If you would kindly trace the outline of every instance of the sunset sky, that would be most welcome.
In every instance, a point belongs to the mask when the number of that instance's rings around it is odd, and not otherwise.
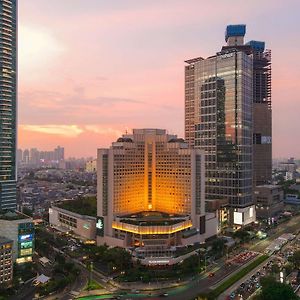
[[[243,23],[247,25],[246,41],[253,39],[266,41],[266,47],[272,49],[273,103],[273,157],[300,156],[300,98],[299,94],[300,80],[300,39],[299,35],[300,21],[300,0],[253,0],[249,1],[235,0],[50,0],[19,0],[19,148],[37,147],[42,150],[48,150],[60,145],[65,147],[66,156],[96,156],[96,148],[106,147],[126,130],[145,127],[166,128],[169,132],[184,136],[184,60],[198,56],[207,57],[219,51],[224,42],[224,33],[226,25]]]

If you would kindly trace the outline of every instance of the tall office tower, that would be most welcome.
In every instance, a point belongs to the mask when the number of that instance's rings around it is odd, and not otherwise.
[[[17,163],[18,165],[22,163],[23,156],[23,152],[22,149],[17,149],[16,155]]]
[[[17,0],[0,0],[0,210],[12,209],[16,209],[16,117],[17,95]]]
[[[177,246],[203,241],[210,235],[216,234],[216,226],[206,226],[206,220],[204,202],[204,151],[197,149],[190,149],[183,139],[179,139],[174,135],[168,135],[164,129],[134,129],[131,135],[124,135],[111,145],[110,149],[98,149],[97,182],[97,210],[98,214],[97,225],[97,243],[125,247],[134,247],[134,254],[140,258],[170,256]]]
[[[227,28],[227,45],[222,48],[222,51],[228,51],[232,49],[243,51],[248,55],[251,55],[253,59],[253,181],[254,185],[258,185],[270,183],[272,176],[272,121],[271,98],[271,50],[265,50],[265,42],[251,40],[244,45],[241,35],[238,37],[236,33],[240,34],[245,26],[235,25],[229,25]]]
[[[39,163],[40,159],[40,152],[35,148],[31,148],[30,151],[30,155],[29,153],[30,157],[29,158],[30,164],[35,165],[37,165]]]
[[[28,149],[25,149],[23,152],[23,160],[24,164],[29,164],[29,162],[30,154]]]
[[[270,76],[270,51],[264,51],[263,43],[254,41],[244,44],[244,38],[246,31],[246,25],[228,25],[226,31],[225,38],[227,45],[222,47],[221,51],[212,56],[205,59],[200,57],[186,61],[185,72],[185,138],[191,146],[206,150],[206,199],[229,199],[230,212],[229,223],[235,227],[247,224],[255,220],[255,211],[253,203],[253,185],[257,182],[266,181],[271,168],[271,143]]]
[[[58,147],[54,149],[54,160],[59,161],[65,160],[64,159],[64,147],[56,146]]]

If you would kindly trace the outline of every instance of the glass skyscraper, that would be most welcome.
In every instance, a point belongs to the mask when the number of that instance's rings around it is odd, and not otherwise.
[[[17,0],[0,0],[0,85],[0,210],[15,209],[16,207],[16,126],[17,86]]]
[[[270,78],[269,56],[264,50],[264,43],[253,41],[244,45],[244,37],[246,30],[246,25],[228,25],[226,31],[225,38],[227,45],[223,47],[221,51],[212,56],[205,59],[201,57],[187,60],[185,68],[185,137],[190,146],[206,150],[206,199],[228,199],[230,208],[229,223],[235,225],[245,225],[255,220],[255,209],[253,203],[253,187],[259,179],[266,182],[269,178],[271,155],[271,139]],[[263,130],[263,126],[258,122],[269,108],[268,118],[262,121],[269,129]],[[254,146],[254,145],[266,144],[264,149]],[[266,146],[269,151],[265,151]]]

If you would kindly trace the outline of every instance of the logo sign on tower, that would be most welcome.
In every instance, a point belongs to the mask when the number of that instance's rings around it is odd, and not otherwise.
[[[102,217],[97,217],[96,230],[96,232],[97,236],[104,236],[104,218]]]

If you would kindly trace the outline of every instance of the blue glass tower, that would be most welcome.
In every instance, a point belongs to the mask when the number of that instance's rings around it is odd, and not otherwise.
[[[16,118],[17,96],[17,0],[0,0],[0,210],[12,210],[16,208]]]

